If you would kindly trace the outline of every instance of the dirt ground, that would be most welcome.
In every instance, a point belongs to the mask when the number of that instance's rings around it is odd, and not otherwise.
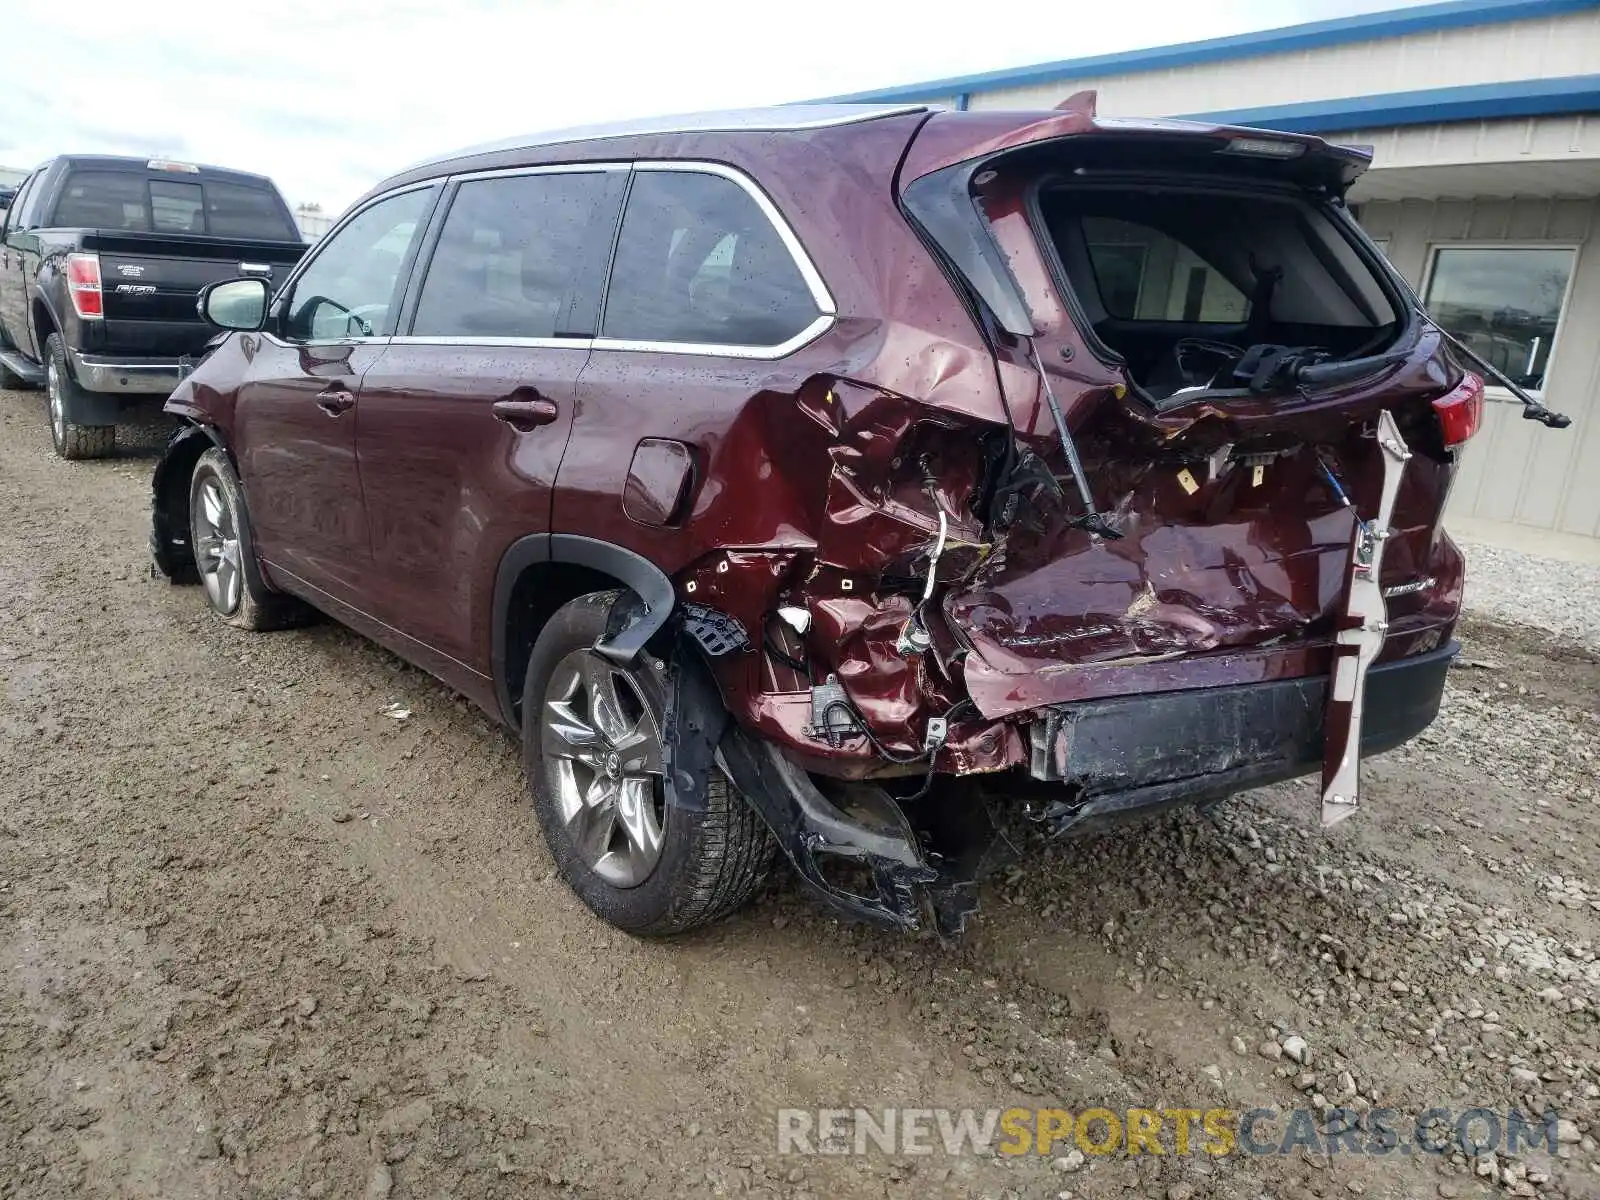
[[[1600,1195],[1600,781],[1600,660],[1529,630],[1468,623],[1443,717],[1421,741],[1368,766],[1366,808],[1329,835],[1318,829],[1311,785],[1276,788],[1030,852],[1024,868],[990,884],[969,935],[952,947],[839,923],[783,876],[750,908],[711,930],[669,943],[640,942],[596,923],[554,876],[523,794],[516,749],[483,715],[390,655],[331,624],[259,637],[213,622],[198,592],[150,579],[146,490],[160,435],[101,463],[54,460],[38,393],[0,393],[0,1143],[0,1196],[390,1197],[1240,1197]],[[1047,1156],[780,1156],[775,1112],[786,1107],[1274,1107],[1297,1105],[1559,1111],[1558,1153],[1451,1155],[1088,1156],[1063,1145]]]

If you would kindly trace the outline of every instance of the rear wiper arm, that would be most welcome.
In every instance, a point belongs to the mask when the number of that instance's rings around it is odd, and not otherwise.
[[[1515,396],[1524,405],[1523,418],[1537,421],[1552,429],[1568,428],[1571,424],[1571,417],[1551,411],[1484,358],[1443,328],[1424,312],[1424,317],[1443,339]]]
[[[1310,388],[1335,385],[1353,381],[1410,358],[1410,350],[1348,360],[1330,361],[1300,367],[1294,377],[1301,387]]]

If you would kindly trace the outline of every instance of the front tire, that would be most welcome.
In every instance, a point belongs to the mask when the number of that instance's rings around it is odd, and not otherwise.
[[[703,813],[667,805],[663,786],[660,725],[666,682],[644,654],[635,668],[619,667],[593,652],[618,592],[591,593],[561,607],[542,630],[530,657],[523,693],[522,746],[532,803],[559,873],[592,912],[622,930],[647,937],[681,933],[721,918],[744,904],[763,883],[772,860],[773,842],[760,819],[718,769],[712,773]]]
[[[112,425],[79,425],[68,420],[68,408],[83,392],[70,373],[65,346],[60,334],[50,334],[46,347],[46,387],[53,447],[60,458],[68,460],[82,460],[108,457],[114,452],[116,427]]]
[[[242,489],[226,453],[215,445],[198,457],[191,482],[189,507],[190,539],[196,567],[209,607],[224,623],[250,631],[266,631],[303,623],[303,608],[293,598],[265,589],[254,563],[247,560],[249,551],[243,533],[248,519]]]

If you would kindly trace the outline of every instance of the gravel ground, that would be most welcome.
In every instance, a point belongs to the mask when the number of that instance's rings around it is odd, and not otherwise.
[[[213,622],[196,593],[148,577],[146,495],[153,443],[106,462],[65,464],[49,455],[39,396],[0,392],[0,1114],[0,1195],[22,1197],[721,1197],[1038,1200],[1386,1197],[1600,1197],[1600,796],[1600,655],[1534,630],[1469,620],[1440,721],[1417,742],[1368,765],[1364,811],[1327,834],[1316,826],[1314,787],[1302,782],[1044,847],[988,887],[971,933],[953,947],[839,924],[782,877],[746,911],[699,935],[662,944],[636,941],[596,923],[556,879],[524,800],[514,747],[478,713],[421,674],[333,624],[260,637]],[[1180,1107],[1558,1109],[1558,1147],[1504,1155],[1087,1156],[783,1156],[775,1148],[778,1107],[1019,1105]]]
[[[1465,601],[1469,610],[1506,623],[1521,624],[1549,631],[1600,650],[1600,564],[1571,562],[1473,542],[1461,543],[1469,561]]]

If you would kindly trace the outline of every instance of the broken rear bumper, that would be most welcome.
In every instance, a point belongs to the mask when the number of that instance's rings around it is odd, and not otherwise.
[[[1070,797],[1051,805],[1044,815],[1058,833],[1097,819],[1179,802],[1200,802],[1318,771],[1323,763],[1323,719],[1329,677],[1321,676],[1080,702],[1045,710],[1030,728],[1030,773],[1036,779],[1070,785]],[[1460,647],[1453,641],[1443,648],[1372,667],[1368,673],[1361,745],[1364,756],[1394,748],[1422,732],[1437,716],[1448,668]]]

